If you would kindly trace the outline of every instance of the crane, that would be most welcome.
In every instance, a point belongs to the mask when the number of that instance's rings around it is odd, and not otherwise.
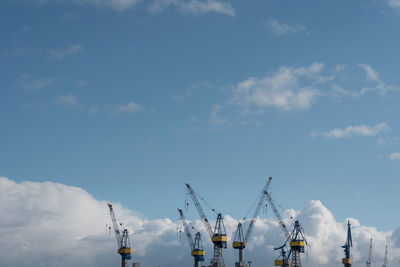
[[[372,237],[370,240],[370,244],[369,249],[368,258],[366,262],[366,267],[371,267],[372,257]]]
[[[238,249],[239,253],[239,262],[235,262],[235,267],[247,267],[247,265],[244,260],[243,253],[244,250],[251,234],[257,217],[260,211],[263,204],[263,202],[265,198],[265,193],[268,189],[272,178],[270,176],[266,184],[260,194],[254,213],[247,230],[245,236],[243,236],[243,233],[242,224],[240,221],[238,224],[234,240],[232,245],[234,249]]]
[[[289,240],[290,236],[290,234],[277,208],[276,207],[275,203],[270,194],[266,191],[264,191],[264,192],[271,207],[277,220],[282,231],[286,239],[287,240]],[[274,262],[275,266],[281,266],[288,267],[289,265],[289,258],[287,255],[286,245],[287,241],[286,241],[281,247],[275,248],[273,249],[277,250],[280,250],[281,252],[280,256]]]
[[[347,227],[347,236],[346,243],[341,247],[344,248],[345,256],[346,257],[342,259],[342,263],[344,264],[344,267],[351,267],[351,254],[352,242],[351,229],[351,225],[349,221],[348,220]],[[372,240],[371,238],[370,253],[372,253]]]
[[[126,267],[127,265],[127,260],[131,259],[132,251],[129,240],[128,231],[127,229],[124,229],[122,233],[122,237],[117,223],[117,222],[112,205],[113,204],[107,203],[108,206],[110,211],[110,215],[112,219],[114,229],[116,237],[118,248],[118,252],[121,256],[121,267]]]
[[[211,267],[226,267],[223,259],[222,250],[223,248],[227,248],[227,237],[222,215],[221,213],[217,213],[217,218],[215,226],[213,230],[199,202],[195,192],[190,185],[186,183],[186,187],[188,192],[192,199],[198,212],[203,223],[207,231],[210,236],[211,240],[214,245],[214,253],[210,263]]]
[[[300,225],[299,221],[295,219],[295,223],[293,231],[290,234],[281,217],[271,196],[268,192],[265,192],[267,199],[270,204],[271,208],[272,208],[276,218],[278,221],[281,229],[286,237],[286,242],[280,247],[274,249],[277,250],[281,249],[281,255],[279,256],[283,259],[278,258],[275,262],[275,266],[289,266],[289,259],[292,254],[292,260],[291,265],[294,267],[301,267],[300,253],[304,253],[305,249],[305,245],[308,245],[304,231],[304,229]],[[286,245],[289,241],[290,250],[286,258]]]
[[[191,248],[191,254],[194,258],[194,267],[199,267],[201,266],[200,262],[204,261],[205,252],[202,245],[200,232],[197,232],[194,241],[192,236],[185,217],[182,210],[178,208],[178,211],[180,215],[181,220],[183,224],[185,232]]]
[[[383,261],[382,267],[386,267],[387,265],[387,244],[385,248],[384,263]]]
[[[291,265],[294,267],[301,267],[300,254],[305,252],[305,245],[308,245],[304,231],[304,230],[300,225],[299,221],[295,219],[295,223],[294,228],[289,238],[290,242],[290,245],[289,258],[291,253],[293,254],[292,256],[292,260]]]

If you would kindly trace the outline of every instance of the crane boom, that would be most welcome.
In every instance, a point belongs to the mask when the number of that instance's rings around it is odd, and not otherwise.
[[[115,233],[118,246],[118,248],[121,248],[122,246],[122,239],[121,234],[119,230],[118,224],[116,220],[115,214],[113,209],[112,204],[108,203],[107,204],[109,208]]]
[[[189,242],[190,246],[193,251],[194,247],[194,241],[192,236],[185,217],[182,210],[178,208],[178,211],[180,215],[181,220],[183,224],[185,233]]]
[[[186,185],[188,192],[192,199],[198,212],[205,227],[211,238],[214,236],[213,230],[204,212],[197,198],[196,194],[189,184],[186,183],[185,185]]]
[[[272,179],[270,176],[260,195],[259,200],[257,204],[256,208],[253,214],[253,216],[248,228],[244,239],[246,243],[247,243],[252,231],[253,230],[256,219],[261,209],[265,195],[265,191],[266,193],[268,189]]]
[[[288,239],[290,235],[289,231],[287,229],[286,225],[285,225],[281,216],[279,212],[276,207],[275,203],[270,194],[265,190],[264,192],[271,207],[273,211],[281,229],[286,238]]]

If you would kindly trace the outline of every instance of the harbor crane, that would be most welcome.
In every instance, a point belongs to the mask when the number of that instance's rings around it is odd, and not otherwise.
[[[385,248],[384,263],[383,261],[382,267],[386,267],[387,265],[387,244]]]
[[[243,236],[243,227],[241,222],[239,222],[237,228],[234,240],[232,244],[234,249],[237,249],[239,252],[239,261],[235,263],[235,267],[248,267],[248,264],[245,263],[244,258],[244,250],[254,227],[255,222],[265,199],[265,193],[268,189],[272,179],[270,176],[262,191],[261,192],[257,202],[256,208],[254,212],[251,220],[247,230],[245,236]]]
[[[118,252],[121,256],[121,267],[127,267],[127,260],[131,259],[132,251],[129,240],[128,231],[127,229],[124,229],[122,233],[122,237],[121,235],[116,218],[114,212],[112,205],[113,204],[107,203],[108,206],[110,211],[110,215],[112,219],[114,229],[116,237],[118,248]]]
[[[178,208],[178,211],[180,215],[180,218],[183,224],[185,233],[189,242],[191,249],[191,254],[194,258],[194,267],[201,267],[201,262],[205,261],[204,260],[205,252],[202,245],[200,232],[197,232],[194,241],[191,232],[189,228],[185,217],[182,210]]]
[[[352,242],[351,229],[351,225],[349,221],[348,220],[347,229],[347,236],[346,243],[341,247],[344,248],[345,256],[346,257],[342,259],[342,263],[344,264],[344,267],[351,267],[351,254]],[[372,240],[371,238],[370,249],[370,256],[372,252]],[[367,263],[368,265],[368,262]]]
[[[372,259],[372,239],[371,237],[370,242],[368,257],[366,263],[366,267],[371,267]]]
[[[205,227],[209,235],[214,246],[214,253],[210,263],[210,267],[226,267],[223,259],[222,250],[227,248],[227,237],[222,215],[221,213],[217,213],[217,218],[215,226],[213,230],[199,202],[195,192],[190,185],[186,183],[186,187],[188,192],[192,199],[198,212]],[[213,209],[214,213],[216,211]]]
[[[286,239],[287,240],[289,240],[290,236],[290,234],[278,210],[276,207],[275,203],[270,194],[266,191],[264,191],[265,194],[269,204],[272,209],[282,231]],[[277,266],[289,267],[289,256],[287,256],[288,251],[287,253],[286,245],[287,241],[286,242],[281,246],[273,249],[276,250],[280,250],[281,252],[280,256],[275,260],[274,265]]]
[[[300,225],[299,221],[295,219],[295,223],[293,231],[289,233],[286,226],[283,221],[270,194],[267,192],[265,192],[268,201],[279,223],[281,229],[286,237],[286,242],[280,247],[274,249],[277,250],[281,250],[281,254],[279,258],[275,262],[275,266],[289,266],[289,259],[292,255],[291,264],[292,267],[301,267],[300,253],[305,253],[305,245],[308,245],[304,231],[304,230]],[[286,258],[286,245],[289,241],[290,249],[288,254]]]

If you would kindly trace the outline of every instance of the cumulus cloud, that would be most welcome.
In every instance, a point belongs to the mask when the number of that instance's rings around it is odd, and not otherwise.
[[[261,109],[269,107],[285,111],[300,110],[305,110],[310,108],[312,104],[320,94],[320,90],[315,86],[326,81],[320,74],[325,64],[320,63],[313,63],[312,65],[305,67],[293,68],[284,66],[279,68],[276,72],[263,78],[253,77],[239,83],[233,91],[234,95],[230,102],[242,106],[254,106]],[[306,86],[302,86],[301,81],[305,80],[309,82]]]
[[[61,60],[62,59],[66,56],[70,55],[75,54],[83,50],[83,46],[80,44],[76,44],[67,47],[54,49],[50,49],[49,52],[49,56],[57,60]]]
[[[303,25],[298,24],[294,25],[284,24],[286,23],[280,23],[276,20],[271,18],[271,19],[268,20],[267,24],[266,24],[268,28],[274,32],[275,34],[280,35],[292,34],[302,32],[306,32],[306,27]]]
[[[325,138],[334,138],[332,139],[349,138],[355,136],[375,136],[380,133],[386,131],[390,130],[390,127],[385,121],[374,126],[363,125],[349,126],[345,127],[347,128],[338,128],[325,132],[312,132],[311,135],[313,137],[321,136]]]
[[[105,201],[98,201],[82,188],[49,182],[16,182],[7,178],[0,177],[0,213],[5,215],[0,217],[0,266],[79,266],[98,267],[115,266],[120,262],[113,233],[108,233],[105,226],[110,224],[110,219]],[[184,236],[179,236],[177,230],[178,213],[171,219],[167,218],[150,220],[131,210],[114,203],[114,207],[117,218],[130,232],[134,261],[139,261],[144,266],[189,266],[192,262],[187,241]],[[310,247],[306,248],[309,257],[303,257],[303,264],[310,266],[338,266],[343,253],[340,246],[345,242],[346,232],[346,221],[337,222],[332,214],[319,200],[313,200],[300,210],[289,209],[283,212],[284,221],[290,229],[294,223],[291,217],[297,217],[306,233]],[[387,241],[391,252],[389,259],[390,266],[399,260],[400,250],[400,227],[391,232],[380,232],[376,228],[363,225],[356,219],[351,219],[354,245],[353,254],[354,267],[363,266],[368,251],[369,239],[374,238],[374,260],[381,263],[384,253],[384,248]],[[251,266],[260,267],[278,257],[273,248],[283,243],[284,239],[278,224],[273,218],[258,219],[246,250],[246,257],[254,262]],[[211,244],[202,224],[199,220],[190,221],[190,226],[201,231],[206,252],[206,259],[210,259],[212,252]],[[231,241],[238,221],[226,214],[225,224],[228,235]],[[237,257],[237,252],[229,246],[224,252],[225,263],[232,266]],[[171,207],[171,215],[175,212],[175,207]],[[246,230],[248,221],[243,223]]]
[[[400,153],[399,152],[395,152],[391,154],[390,153],[389,158],[392,160],[400,160]]]
[[[41,89],[50,85],[53,81],[53,79],[49,78],[36,78],[29,74],[23,74],[18,77],[18,78],[16,82],[16,86],[21,88],[27,91],[35,91]]]
[[[150,11],[154,13],[160,12],[171,6],[178,8],[181,11],[185,13],[200,14],[210,13],[210,12],[223,14],[231,16],[235,16],[235,12],[233,8],[229,3],[225,3],[217,0],[202,0],[204,1],[198,0],[155,0],[151,6],[150,4]]]
[[[132,113],[137,112],[143,110],[143,107],[138,103],[131,101],[130,102],[124,105],[118,105],[114,107],[113,107],[111,112],[113,115],[117,115],[125,113]]]

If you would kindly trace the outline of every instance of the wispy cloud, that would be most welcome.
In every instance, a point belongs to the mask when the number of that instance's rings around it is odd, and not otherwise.
[[[18,77],[16,82],[15,84],[16,86],[28,91],[35,91],[41,89],[50,85],[53,81],[53,79],[49,78],[36,78],[29,74],[23,74]]]
[[[389,158],[392,160],[400,160],[400,152],[395,152],[391,154],[390,153]]]
[[[269,107],[284,111],[301,110],[305,110],[310,108],[312,104],[320,94],[319,90],[314,85],[325,81],[320,73],[325,65],[321,63],[315,63],[306,67],[292,68],[284,66],[279,68],[277,72],[262,78],[252,77],[238,84],[233,91],[233,97],[229,103],[249,107],[254,106],[257,108],[265,108]],[[310,82],[310,84],[302,88],[299,81],[300,79],[304,79]]]
[[[67,56],[75,54],[83,50],[83,46],[80,44],[76,44],[67,47],[54,49],[50,49],[49,52],[48,51],[50,57],[56,59],[56,60],[60,60]]]
[[[213,127],[221,127],[227,123],[227,118],[221,116],[220,113],[220,112],[222,108],[220,105],[215,105],[212,109],[209,121]]]
[[[267,22],[267,27],[275,33],[275,34],[280,35],[293,34],[303,32],[307,32],[307,30],[305,26],[300,24],[291,25],[283,23],[279,23],[277,20],[270,18]]]
[[[377,72],[369,65],[368,64],[360,63],[359,66],[365,71],[367,75],[367,79],[370,81],[374,81],[379,82],[379,76]]]
[[[223,2],[216,0],[202,0],[204,1],[198,0],[155,0],[149,7],[150,11],[154,13],[158,13],[166,9],[171,6],[175,7],[184,13],[201,14],[209,13],[213,12],[214,13],[218,13],[227,15],[231,16],[235,16],[235,11],[232,6],[228,3]]]
[[[125,113],[132,113],[140,111],[144,110],[143,109],[143,107],[138,103],[131,101],[129,103],[122,105],[118,105],[114,107],[112,107],[111,113],[114,115],[119,115]]]
[[[67,106],[73,107],[78,106],[78,101],[76,97],[77,96],[71,95],[73,94],[69,94],[67,95],[59,96],[55,101],[57,104]]]
[[[385,122],[372,126],[364,125],[348,126],[345,128],[338,128],[325,132],[312,132],[310,136],[315,137],[321,136],[328,139],[334,139],[349,138],[355,136],[375,136],[382,132],[387,131],[391,129],[389,125]]]
[[[387,4],[391,7],[395,9],[400,10],[400,0],[386,0]]]

